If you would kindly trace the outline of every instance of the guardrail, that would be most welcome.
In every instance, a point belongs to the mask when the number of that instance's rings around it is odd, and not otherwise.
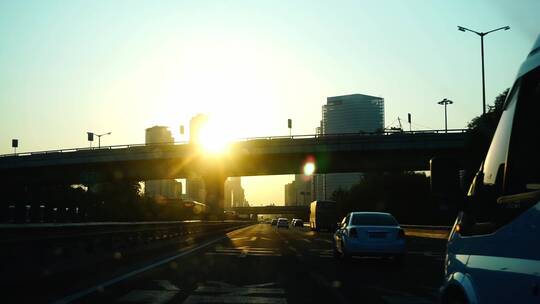
[[[440,226],[418,225],[399,225],[404,228],[406,236],[423,238],[440,239],[448,239],[449,234],[452,227],[450,226]]]
[[[22,282],[32,278],[37,280],[46,279],[54,274],[96,266],[108,261],[119,261],[127,256],[136,256],[143,253],[156,252],[170,247],[177,251],[179,246],[190,246],[196,239],[209,235],[223,233],[252,224],[246,221],[183,221],[181,222],[144,222],[122,223],[89,223],[59,224],[9,224],[0,226],[0,259],[4,262],[0,266],[0,272],[6,274],[0,279],[0,283]]]
[[[430,225],[410,225],[406,224],[404,225],[399,225],[402,227],[408,229],[415,229],[434,230],[443,230],[448,231],[453,227],[451,226],[440,226],[434,225],[436,226]]]
[[[205,221],[193,220],[191,221],[174,221],[152,222],[107,222],[85,223],[51,224],[6,224],[0,225],[0,245],[17,244],[28,242],[61,241],[75,240],[81,242],[88,240],[88,238],[100,238],[113,237],[117,239],[120,237],[134,237],[147,240],[156,239],[163,239],[205,231],[233,226],[244,225],[246,221]]]
[[[256,137],[240,138],[233,141],[234,142],[241,142],[257,140],[272,140],[295,139],[324,138],[329,138],[351,136],[369,136],[392,135],[400,134],[404,135],[413,134],[429,134],[466,133],[469,129],[457,129],[439,130],[435,130],[395,131],[395,130],[380,132],[339,133],[331,134],[312,134],[283,136],[270,136]],[[38,155],[58,153],[66,153],[84,151],[107,150],[152,146],[181,145],[186,145],[190,143],[189,141],[179,141],[181,142],[142,144],[127,144],[93,147],[87,147],[71,148],[48,150],[4,154],[0,154],[0,157],[26,156],[33,155]]]

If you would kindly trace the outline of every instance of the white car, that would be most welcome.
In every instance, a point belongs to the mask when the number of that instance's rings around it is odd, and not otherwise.
[[[392,257],[398,262],[401,262],[406,252],[405,243],[405,235],[404,231],[392,215],[388,213],[372,212],[350,212],[338,226],[338,230],[334,233],[334,254],[336,258],[348,258],[352,256],[369,256]]]
[[[284,227],[282,228],[287,228],[288,230],[289,226],[289,223],[287,218],[279,218],[277,221],[277,228]]]

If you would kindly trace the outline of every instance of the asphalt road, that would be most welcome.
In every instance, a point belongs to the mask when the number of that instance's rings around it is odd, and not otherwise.
[[[258,224],[203,241],[167,259],[142,266],[133,271],[95,284],[89,288],[58,298],[59,302],[92,303],[296,303],[437,303],[437,293],[442,281],[444,240],[424,238],[408,238],[408,253],[403,265],[398,265],[389,260],[369,258],[355,258],[346,262],[333,259],[331,233],[310,231],[306,228],[278,229],[267,224]],[[96,269],[99,273],[108,269]]]

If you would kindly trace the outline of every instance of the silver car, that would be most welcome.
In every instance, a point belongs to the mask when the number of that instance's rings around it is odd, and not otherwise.
[[[287,228],[288,230],[289,226],[289,223],[287,218],[279,218],[277,221],[277,228],[284,227],[282,228]]]
[[[348,258],[352,256],[369,256],[394,257],[397,262],[401,262],[406,252],[405,243],[405,235],[404,231],[393,216],[389,213],[371,212],[351,212],[343,219],[334,235],[334,255],[338,258]]]

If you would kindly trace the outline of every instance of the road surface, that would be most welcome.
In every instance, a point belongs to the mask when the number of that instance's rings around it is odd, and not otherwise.
[[[267,224],[257,224],[200,242],[189,249],[175,254],[170,258],[143,265],[135,270],[95,284],[83,290],[58,298],[58,302],[95,303],[259,303],[437,303],[437,291],[442,281],[444,240],[424,238],[408,238],[408,254],[402,267],[390,261],[371,258],[355,258],[346,262],[335,260],[332,255],[331,233],[310,231],[306,228],[279,229]]]

